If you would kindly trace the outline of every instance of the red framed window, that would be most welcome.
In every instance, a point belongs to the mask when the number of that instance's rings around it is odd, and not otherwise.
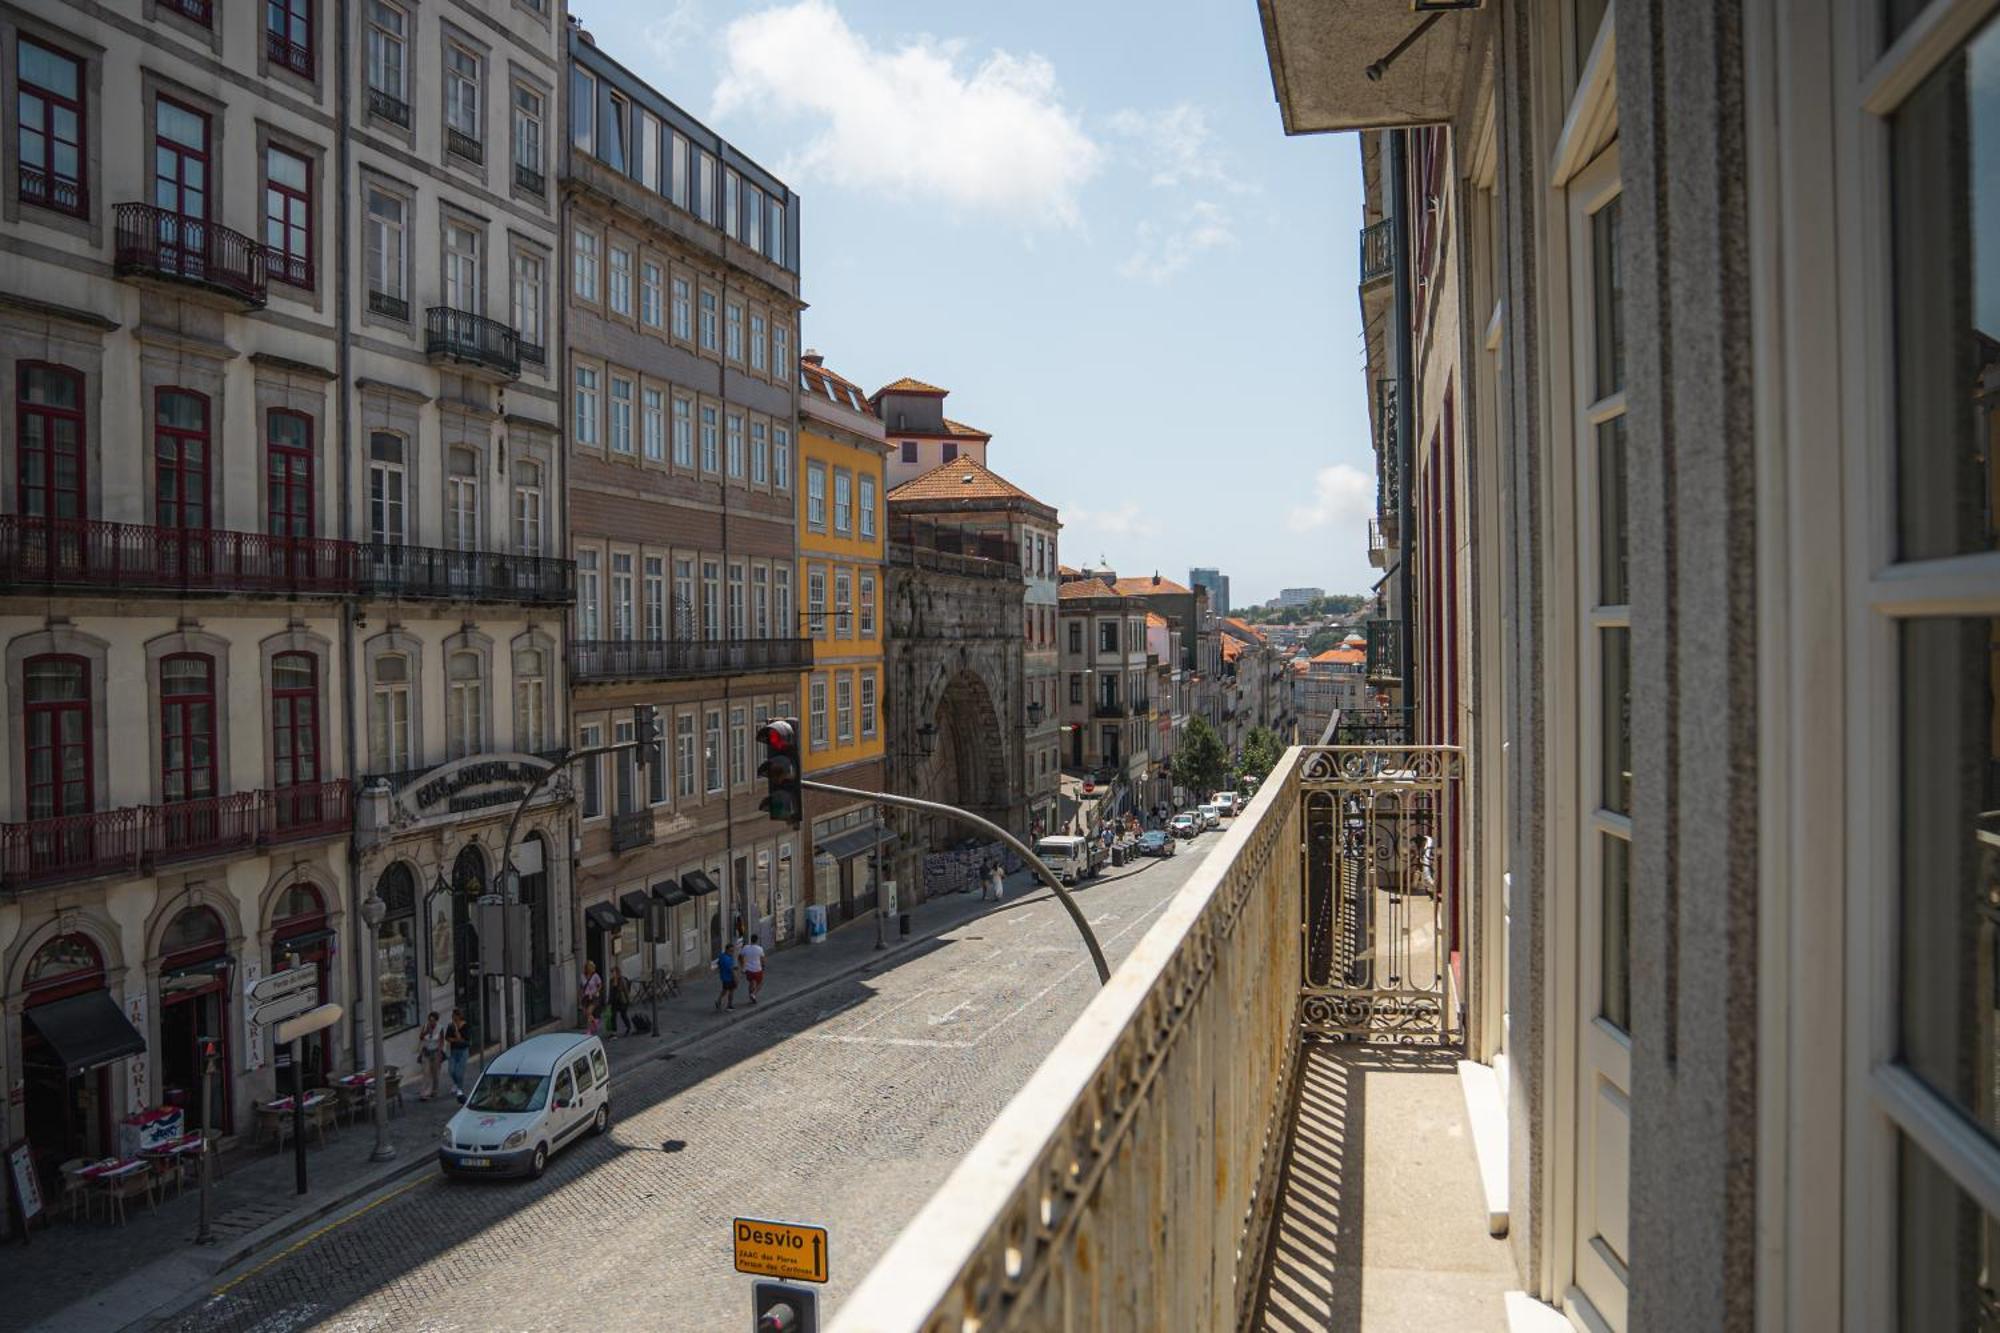
[[[267,55],[270,60],[306,78],[312,78],[311,0],[266,0],[266,23]]]
[[[267,148],[265,240],[268,272],[272,279],[307,289],[313,285],[311,186],[311,164],[304,157],[274,146]]]
[[[35,40],[22,36],[17,43],[18,170],[16,195],[21,201],[80,217],[88,215],[85,142],[84,66],[82,60]]]
[[[273,742],[274,784],[280,788],[321,782],[316,658],[307,652],[281,653],[272,658],[270,687]]]
[[[209,119],[205,114],[161,96],[155,103],[154,203],[157,207],[186,221],[206,221],[208,214],[210,153]],[[196,236],[162,238],[200,252]]]
[[[162,659],[160,681],[160,748],[162,771],[162,800],[168,803],[209,798],[216,794],[215,765],[215,698],[213,658],[203,654],[174,654]]]
[[[17,396],[18,485],[17,506],[22,516],[77,520],[85,515],[85,424],[83,375],[78,370],[44,363],[20,363]]]
[[[203,530],[209,528],[210,508],[209,500],[210,416],[207,396],[184,389],[163,387],[156,391],[155,408],[156,525],[168,529]]]
[[[93,941],[78,932],[57,936],[41,947],[30,962],[25,979],[29,1007],[104,988],[105,981],[102,955]]]
[[[303,539],[315,535],[313,421],[306,413],[274,408],[267,417],[267,522],[269,535]]]
[[[68,655],[44,655],[28,659],[23,666],[24,727],[28,818],[39,819],[88,813],[94,808],[91,742],[91,706],[88,663],[83,657]]]

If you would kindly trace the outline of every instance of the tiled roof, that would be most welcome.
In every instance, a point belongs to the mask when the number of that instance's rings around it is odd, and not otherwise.
[[[1365,654],[1362,650],[1346,648],[1331,648],[1311,658],[1312,662],[1352,664],[1365,661]]]
[[[1151,577],[1123,578],[1117,581],[1115,588],[1119,594],[1129,596],[1162,595],[1189,595],[1190,589],[1172,581],[1155,575]]]
[[[977,428],[947,418],[943,420],[949,434],[955,436],[988,440],[992,438],[990,433],[982,431]]]
[[[867,397],[860,386],[821,365],[801,361],[800,366],[802,390],[817,397],[824,397],[844,407],[863,412],[869,411]]]
[[[1092,578],[1079,578],[1062,583],[1059,588],[1059,600],[1073,600],[1112,596],[1116,595],[1111,587],[1101,580]]]
[[[871,400],[890,393],[929,394],[936,395],[941,397],[947,395],[949,391],[923,382],[910,377],[904,377],[879,389],[871,396]]]
[[[1082,570],[1062,564],[1058,564],[1058,577],[1063,580],[1081,579],[1083,575]]]
[[[1146,619],[1148,629],[1161,628],[1169,628],[1170,624],[1164,616],[1148,611]]]
[[[1266,641],[1267,637],[1264,631],[1237,617],[1227,617],[1224,623],[1259,641]]]
[[[1239,641],[1233,638],[1225,636],[1220,642],[1221,656],[1224,661],[1234,661],[1240,658],[1245,649],[1244,645]]]
[[[889,494],[890,501],[905,500],[1020,499],[1039,504],[1034,498],[973,458],[963,457],[944,464],[894,488]]]

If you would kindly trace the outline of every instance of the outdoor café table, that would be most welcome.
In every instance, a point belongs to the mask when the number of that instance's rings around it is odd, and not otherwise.
[[[340,1077],[336,1082],[342,1104],[341,1108],[351,1123],[356,1115],[365,1113],[371,1103],[377,1081],[374,1075],[367,1070]]]
[[[115,1209],[121,1226],[126,1220],[124,1201],[142,1192],[146,1195],[150,1206],[156,1207],[152,1185],[152,1164],[143,1157],[105,1159],[82,1169],[78,1174],[105,1198],[110,1209]]]
[[[286,1135],[292,1126],[294,1108],[292,1096],[286,1096],[275,1101],[259,1104],[260,1136],[263,1122],[274,1126],[277,1138],[277,1147],[282,1150]],[[305,1117],[319,1133],[321,1145],[324,1146],[326,1122],[332,1112],[332,1102],[327,1093],[317,1091],[307,1094],[304,1104]]]
[[[200,1132],[190,1132],[144,1151],[141,1155],[155,1162],[164,1176],[170,1173],[178,1188],[184,1187],[186,1171],[202,1150],[204,1139]]]

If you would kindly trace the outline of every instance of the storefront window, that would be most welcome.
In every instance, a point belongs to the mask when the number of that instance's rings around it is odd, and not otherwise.
[[[42,945],[30,962],[26,977],[26,988],[31,991],[61,987],[66,989],[80,982],[93,989],[102,984],[103,965],[97,949],[86,936],[68,933]]]
[[[380,1020],[385,1035],[392,1035],[418,1026],[419,992],[417,982],[417,950],[415,878],[408,866],[399,862],[384,873],[376,889],[387,910],[379,932],[377,973]]]

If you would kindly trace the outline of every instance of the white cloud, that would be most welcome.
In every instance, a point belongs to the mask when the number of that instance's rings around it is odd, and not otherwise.
[[[1139,503],[1129,501],[1114,509],[1094,510],[1079,506],[1064,505],[1060,511],[1066,533],[1065,543],[1087,532],[1089,537],[1144,537],[1154,535],[1158,530],[1157,522],[1146,516]]]
[[[1236,238],[1228,214],[1220,206],[1205,200],[1196,200],[1181,220],[1165,225],[1146,219],[1137,225],[1133,251],[1117,266],[1121,276],[1161,286],[1189,265],[1196,256],[1205,251],[1234,244]]]
[[[989,211],[1026,224],[1074,226],[1079,222],[1078,191],[1098,168],[1101,151],[1060,99],[1054,67],[1040,55],[993,51],[976,64],[963,60],[964,44],[920,35],[880,50],[854,31],[830,0],[801,0],[740,17],[723,34],[724,68],[715,96],[716,117],[749,111],[810,118],[815,125],[785,171],[890,195],[884,206],[950,206],[963,211]]]
[[[1204,112],[1198,105],[1182,102],[1157,113],[1122,108],[1109,119],[1112,131],[1135,144],[1141,166],[1149,172],[1149,183],[1155,187],[1174,188],[1186,185],[1217,185],[1234,193],[1249,193],[1253,188],[1234,179],[1223,165],[1227,158],[1216,146]]]
[[[1374,503],[1373,478],[1354,465],[1343,463],[1320,468],[1315,475],[1312,495],[1307,502],[1292,506],[1287,512],[1286,525],[1295,533],[1305,533],[1334,526],[1365,525]]]
[[[663,65],[674,66],[688,49],[694,46],[703,26],[699,0],[662,0],[664,12],[646,25],[644,32],[645,40]]]

